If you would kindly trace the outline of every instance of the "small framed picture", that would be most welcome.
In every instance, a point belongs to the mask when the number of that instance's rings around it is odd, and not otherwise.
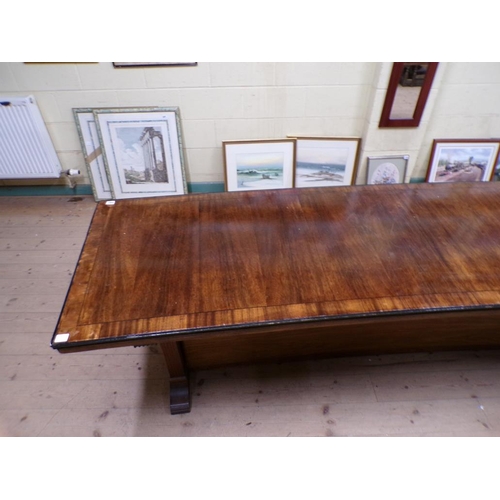
[[[493,176],[499,153],[500,139],[481,139],[461,140],[445,139],[439,140],[435,139],[433,143],[426,180],[428,182],[471,182],[490,181]]]
[[[301,137],[295,137],[297,144],[297,156],[295,172],[295,187],[300,188],[306,187],[339,186],[351,185],[355,178],[358,161],[359,147],[362,139],[356,138]]]
[[[137,67],[141,68],[148,67],[159,67],[182,66],[196,66],[198,62],[113,62],[113,66],[116,68],[124,68]]]
[[[99,138],[103,151],[104,164],[108,177],[113,198],[117,199],[177,195],[185,194],[187,190],[185,176],[179,110],[178,108],[104,108],[93,110],[94,117]]]
[[[92,190],[96,201],[113,199],[110,186],[105,168],[94,116],[92,109],[86,108],[74,108],[73,112],[85,162],[90,178]]]
[[[376,184],[395,184],[404,183],[405,175],[409,158],[408,154],[403,156],[394,156],[372,157],[368,157],[367,164],[367,184],[371,185]]]
[[[279,140],[258,140],[236,141],[223,141],[223,147],[225,170],[225,181],[226,191],[242,191],[292,188],[294,183],[294,171],[296,143],[295,139],[283,139]]]

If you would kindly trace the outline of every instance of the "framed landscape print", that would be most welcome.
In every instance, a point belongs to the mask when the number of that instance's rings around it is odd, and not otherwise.
[[[241,191],[292,188],[294,179],[295,149],[296,143],[294,139],[276,140],[234,141],[223,141],[223,148],[225,167],[225,181],[226,191]]]
[[[499,181],[500,179],[500,153],[498,157],[497,156],[497,161],[496,166],[494,170],[494,179],[495,181]]]
[[[500,140],[481,139],[461,140],[443,139],[445,140],[434,140],[429,163],[427,177],[427,182],[469,182],[488,181],[492,178],[494,168],[496,164],[499,152]]]
[[[367,174],[367,184],[371,185],[376,184],[394,184],[403,183],[404,181],[407,165],[409,158],[408,154],[403,156],[368,157]]]
[[[104,165],[102,154],[92,109],[73,108],[73,111],[83,153],[90,179],[93,193],[96,201],[107,200],[112,198],[111,190]]]
[[[300,137],[296,137],[297,145],[297,155],[295,171],[295,187],[299,188],[308,187],[333,186],[344,186],[353,184],[357,168],[359,146],[362,139],[356,138]]]
[[[98,134],[103,150],[104,163],[110,184],[112,195],[116,199],[176,195],[186,194],[187,190],[185,177],[179,112],[179,108],[105,108],[93,110]]]

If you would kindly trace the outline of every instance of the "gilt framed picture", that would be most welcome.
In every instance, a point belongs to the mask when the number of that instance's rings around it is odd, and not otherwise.
[[[104,108],[93,110],[97,131],[103,151],[104,164],[110,184],[112,194],[115,199],[178,195],[187,193],[182,145],[179,108]]]
[[[85,163],[89,174],[92,190],[96,201],[113,199],[110,186],[105,168],[94,116],[92,109],[86,108],[73,108],[73,112],[84,158]]]
[[[296,141],[291,139],[270,140],[223,141],[223,149],[225,168],[225,183],[226,191],[242,191],[292,188],[294,184],[294,170]]]
[[[198,62],[113,62],[113,66],[116,68],[132,68],[161,67],[184,66],[196,66]]]
[[[433,142],[426,180],[428,182],[474,182],[489,181],[493,178],[494,169],[499,155],[500,139],[473,139],[465,140],[443,139],[435,140]]]
[[[367,162],[367,184],[371,185],[376,184],[398,184],[404,182],[406,170],[409,158],[408,154],[401,156],[392,156],[368,157]]]
[[[298,188],[309,187],[336,186],[344,186],[351,185],[354,181],[357,169],[359,150],[361,139],[357,138],[302,137],[295,137],[297,144],[295,179],[294,185]]]

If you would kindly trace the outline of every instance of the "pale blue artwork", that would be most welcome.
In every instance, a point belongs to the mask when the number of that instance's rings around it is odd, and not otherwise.
[[[348,148],[344,148],[314,147],[310,148],[306,147],[302,147],[297,150],[296,177],[296,187],[306,187],[340,185],[344,184],[346,170],[346,166],[349,152]]]
[[[166,168],[163,136],[160,128],[152,126],[148,127],[116,127],[115,131],[117,138],[113,145],[117,166],[122,169],[127,184],[140,184],[147,183],[168,182],[168,176]]]
[[[280,152],[268,152],[264,153],[251,153],[237,154],[236,157],[237,182],[238,188],[245,189],[265,189],[282,188],[284,185],[283,175],[284,167],[284,153]]]

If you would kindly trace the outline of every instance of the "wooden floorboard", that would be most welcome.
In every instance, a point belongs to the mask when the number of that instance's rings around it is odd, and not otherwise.
[[[65,354],[52,350],[49,345],[95,206],[92,197],[0,197],[0,436],[215,436],[321,436],[500,436],[500,351],[447,352],[355,357],[324,360],[231,367],[192,374],[193,404],[191,414],[170,416],[167,376],[162,357],[156,346]]]

